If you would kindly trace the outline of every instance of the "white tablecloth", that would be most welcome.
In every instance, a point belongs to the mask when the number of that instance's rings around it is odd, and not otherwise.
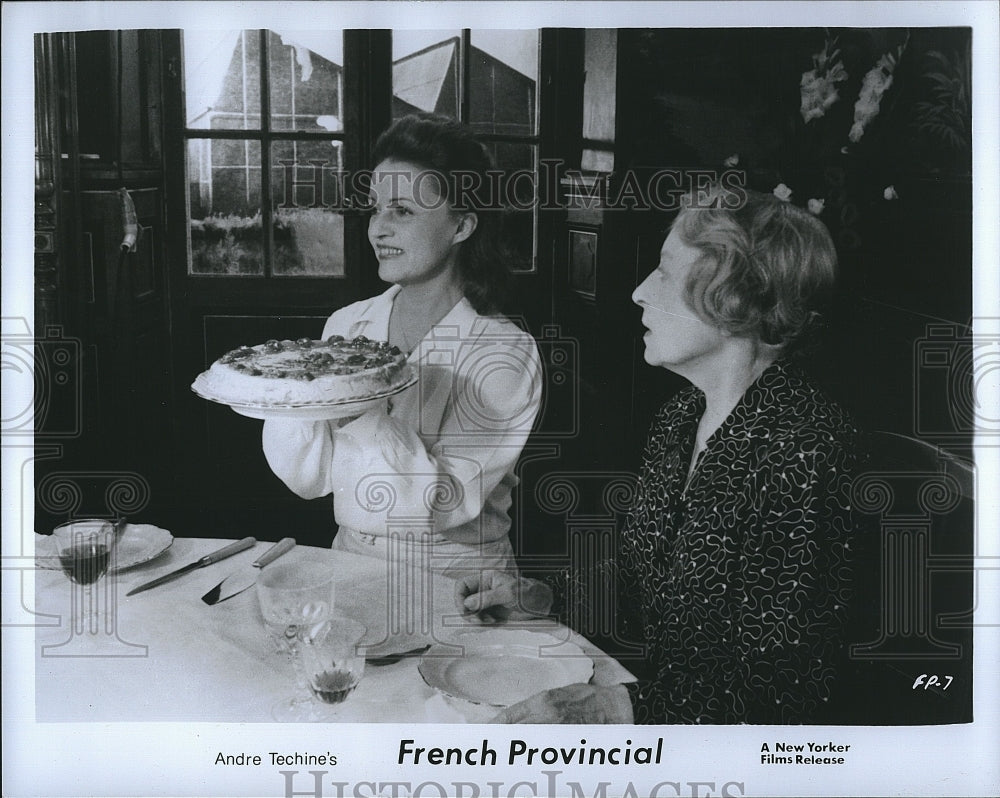
[[[273,722],[272,707],[297,691],[291,664],[275,652],[263,624],[254,587],[215,606],[206,606],[199,598],[225,576],[259,556],[270,544],[264,543],[211,566],[196,569],[167,584],[129,597],[124,594],[134,586],[177,568],[225,545],[229,541],[177,538],[169,550],[151,562],[106,578],[98,605],[111,610],[99,634],[76,634],[70,627],[71,594],[77,588],[58,570],[40,570],[36,576],[36,617],[50,624],[36,628],[36,716],[38,721],[144,721]],[[370,653],[406,650],[427,642],[447,641],[470,625],[455,612],[452,579],[421,569],[392,572],[379,560],[326,549],[299,546],[280,561],[327,560],[336,573],[336,613],[358,619],[370,629],[366,642],[376,644]],[[424,682],[417,669],[418,658],[409,658],[388,666],[366,668],[364,679],[349,700],[335,709],[334,719],[346,722],[461,722],[486,720],[475,713],[460,714]],[[631,680],[628,670],[567,628],[547,621],[528,625],[581,646],[595,662],[593,683],[612,684]]]

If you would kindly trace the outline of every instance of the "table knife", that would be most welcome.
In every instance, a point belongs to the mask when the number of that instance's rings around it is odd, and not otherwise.
[[[211,606],[234,596],[254,585],[262,569],[267,565],[291,549],[296,545],[296,541],[290,537],[286,537],[274,545],[250,564],[228,576],[204,595],[201,600]]]
[[[177,578],[190,571],[210,565],[255,545],[256,541],[255,537],[247,537],[221,549],[172,572],[135,587],[125,595],[129,596],[156,587]]]

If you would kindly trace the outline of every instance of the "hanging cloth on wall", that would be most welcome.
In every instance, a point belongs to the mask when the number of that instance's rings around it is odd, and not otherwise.
[[[137,371],[135,339],[136,329],[134,314],[135,308],[133,258],[139,236],[139,229],[135,207],[129,192],[123,187],[117,191],[121,206],[122,238],[119,248],[110,309],[111,359],[115,416],[120,422],[125,422],[124,428],[129,428],[132,399],[138,377]]]

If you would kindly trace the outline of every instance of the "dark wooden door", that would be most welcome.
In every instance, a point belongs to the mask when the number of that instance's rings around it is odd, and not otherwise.
[[[156,502],[167,499],[163,484],[171,469],[169,446],[171,378],[162,155],[159,119],[159,34],[154,31],[89,31],[73,34],[41,34],[36,39],[36,195],[45,199],[36,206],[36,226],[44,231],[36,245],[36,363],[42,378],[36,396],[36,440],[45,444],[36,469],[36,530],[45,531],[71,515],[105,516],[119,513],[156,522]]]
[[[379,46],[364,31],[345,34],[340,65],[324,58],[322,42],[312,54],[313,74],[306,82],[289,56],[291,49],[271,32],[244,31],[236,41],[226,80],[243,80],[245,93],[234,93],[238,103],[260,78],[259,107],[247,102],[247,116],[235,123],[218,109],[227,100],[225,82],[215,103],[218,121],[192,135],[194,124],[185,97],[182,32],[164,32],[164,116],[171,121],[165,136],[170,228],[169,251],[172,475],[169,486],[171,523],[180,534],[221,537],[252,535],[268,541],[291,535],[304,544],[330,545],[335,529],[330,498],[307,501],[295,496],[271,473],[261,450],[261,423],[196,396],[189,388],[195,377],[229,349],[273,339],[318,337],[331,311],[385,288],[377,280],[375,262],[366,245],[366,218],[341,207],[310,207],[317,195],[306,183],[313,175],[307,160],[335,152],[341,168],[352,168],[363,161],[371,126],[379,127],[388,113],[388,75],[364,67],[379,55]],[[320,89],[340,95],[342,133],[334,139],[319,139],[325,132],[315,128],[316,112],[298,117],[288,94],[296,90],[299,104],[327,102]],[[298,201],[304,219],[320,231],[311,237],[313,268],[301,268],[303,228],[287,223],[282,206]],[[219,196],[233,187],[237,175],[246,182],[239,188],[258,202],[234,210],[220,202]],[[364,87],[367,97],[386,97],[382,117],[358,99]],[[244,259],[243,235],[256,235],[257,261]],[[233,72],[253,57],[261,59],[259,73]],[[285,176],[279,161],[294,156],[294,171]],[[240,149],[256,154],[241,160]]]

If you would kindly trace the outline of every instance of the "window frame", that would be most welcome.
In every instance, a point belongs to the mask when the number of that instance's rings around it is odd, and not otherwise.
[[[345,113],[341,114],[344,121],[341,131],[317,131],[274,128],[271,108],[271,71],[272,55],[269,39],[273,34],[272,29],[243,29],[257,37],[259,78],[259,104],[253,111],[259,111],[259,125],[255,128],[235,128],[231,129],[191,128],[187,126],[186,109],[180,120],[180,134],[183,140],[184,174],[188,175],[189,142],[194,140],[256,142],[260,153],[260,208],[263,258],[261,273],[237,275],[193,272],[190,238],[186,236],[185,253],[188,274],[193,277],[277,280],[307,280],[311,278],[343,280],[347,277],[347,230],[345,230],[344,253],[345,274],[305,275],[274,274],[274,244],[273,223],[275,216],[272,175],[275,167],[273,148],[276,143],[293,142],[341,142],[341,164],[347,169],[349,147],[357,145],[357,133],[349,131]],[[341,106],[346,108],[347,99],[348,65],[347,29],[340,34],[344,37],[344,58],[341,94]],[[190,192],[184,191],[185,226],[189,229],[191,219]],[[183,60],[183,30],[181,30],[181,57]],[[342,209],[331,209],[331,213],[343,214]],[[185,74],[181,60],[181,75]]]
[[[477,140],[486,145],[503,143],[516,144],[527,144],[534,148],[535,158],[532,166],[536,181],[540,181],[542,176],[541,163],[543,158],[542,143],[543,118],[542,113],[543,60],[542,56],[545,29],[537,29],[538,39],[536,58],[538,73],[536,81],[534,105],[534,133],[528,134],[491,133],[478,132],[470,119],[471,110],[472,58],[472,28],[461,28],[459,54],[459,120],[471,126]],[[532,275],[538,273],[542,234],[542,213],[536,204],[533,213],[530,267],[515,270],[516,274]]]
[[[267,222],[273,215],[270,198],[270,146],[273,141],[342,141],[342,167],[348,171],[367,169],[376,136],[392,123],[392,56],[391,29],[344,29],[343,98],[342,131],[246,130],[205,131],[186,128],[182,31],[176,28],[164,32],[164,162],[185,168],[166,168],[166,196],[169,218],[178,222],[168,227],[172,269],[175,278],[196,283],[206,305],[234,305],[233,293],[266,303],[269,291],[279,282],[289,302],[316,305],[316,291],[323,291],[328,304],[349,301],[385,288],[377,277],[374,258],[367,245],[366,220],[361,210],[337,209],[345,218],[344,275],[271,275],[272,230]],[[261,148],[261,209],[267,254],[262,275],[234,275],[191,272],[188,226],[190,222],[187,182],[188,140],[196,138],[258,141]],[[536,147],[535,173],[541,179],[541,161],[559,159],[559,172],[579,164],[580,140],[573,123],[576,91],[568,100],[557,93],[554,87],[583,81],[577,63],[578,32],[540,27],[535,105],[536,122],[534,134],[476,133],[476,138],[485,144],[522,143]],[[516,271],[518,279],[547,282],[556,250],[555,236],[562,213],[536,211],[532,248],[534,255],[531,268]],[[462,119],[469,115],[471,28],[461,28],[460,98]],[[270,105],[267,53],[264,47],[261,82],[263,117]],[[269,29],[255,29],[263,44]]]

